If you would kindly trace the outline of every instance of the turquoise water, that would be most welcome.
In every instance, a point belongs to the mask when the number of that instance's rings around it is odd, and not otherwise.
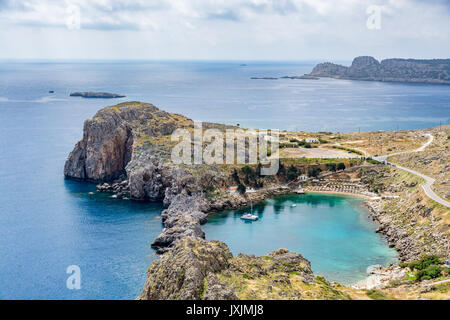
[[[315,62],[278,63],[250,62],[244,68],[237,62],[73,62],[0,63],[0,298],[35,299],[131,299],[138,295],[145,280],[145,271],[155,255],[150,245],[161,229],[159,205],[114,200],[102,195],[91,197],[92,185],[63,180],[63,167],[67,156],[82,135],[83,122],[105,106],[129,100],[148,101],[165,110],[184,114],[196,120],[221,122],[251,127],[266,127],[283,129],[344,131],[365,130],[422,128],[449,122],[450,94],[449,86],[416,85],[332,80],[249,80],[253,76],[278,76],[303,74],[311,70]],[[225,236],[235,252],[249,250],[259,254],[284,246],[301,252],[313,262],[313,267],[318,271],[335,270],[345,274],[341,267],[354,263],[363,265],[372,264],[373,256],[383,256],[383,248],[377,235],[370,232],[368,223],[363,237],[377,249],[361,256],[359,243],[348,242],[348,249],[340,248],[342,260],[330,259],[333,253],[331,244],[320,237],[341,234],[357,238],[362,227],[353,219],[338,220],[336,208],[345,209],[346,205],[336,200],[331,212],[328,202],[308,205],[306,212],[296,215],[288,207],[285,214],[265,213],[262,220],[251,225],[244,224],[230,216],[206,225],[209,237],[214,227],[214,234]],[[69,97],[69,92],[89,90],[126,94],[127,98],[110,100]],[[66,267],[75,264],[81,267],[82,290],[66,289]],[[317,220],[310,220],[314,228],[304,230],[308,222],[304,217],[317,210],[324,216],[321,228]],[[323,236],[323,228],[337,228]],[[228,223],[235,223],[235,233],[228,227]],[[286,229],[286,237],[280,237],[282,229]],[[293,222],[285,226],[287,216]],[[351,224],[340,226],[332,221]],[[304,231],[299,235],[295,228]],[[270,218],[274,224],[266,224]],[[218,224],[225,226],[221,231]]]
[[[249,208],[233,211],[226,211],[210,216],[209,221],[204,227],[207,239],[212,240],[220,240],[227,243],[234,255],[242,252],[259,255],[263,255],[280,248],[285,248],[300,253],[311,262],[312,268],[316,275],[324,275],[328,280],[340,282],[346,284],[352,284],[366,277],[366,270],[369,265],[379,264],[384,265],[397,261],[397,252],[388,246],[384,238],[375,232],[377,225],[368,218],[368,213],[364,207],[361,199],[354,197],[336,195],[314,194],[305,195],[285,195],[274,198],[254,206],[253,213],[259,215],[259,220],[251,222],[240,220],[242,212],[248,212]],[[296,203],[296,207],[291,206]]]

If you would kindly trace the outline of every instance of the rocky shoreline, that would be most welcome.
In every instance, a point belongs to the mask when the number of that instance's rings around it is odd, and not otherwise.
[[[392,218],[386,215],[384,211],[381,208],[383,200],[377,200],[373,201],[365,201],[366,206],[369,210],[372,219],[380,224],[380,225],[375,232],[380,233],[385,236],[390,247],[394,247],[399,254],[399,261],[409,261],[418,258],[422,251],[419,246],[417,246],[413,238],[408,235],[404,228],[393,223]]]
[[[435,222],[428,224],[417,225],[417,219],[412,217],[410,222],[406,224],[402,224],[397,217],[390,215],[384,208],[385,202],[390,200],[378,200],[365,202],[369,210],[372,219],[380,224],[376,232],[383,234],[386,238],[390,246],[396,249],[399,254],[399,259],[401,263],[418,259],[425,254],[430,254],[448,257],[450,250],[450,241],[448,236],[435,227]],[[418,205],[418,208],[409,208],[410,212],[414,212],[414,210],[418,210],[419,216],[426,215],[427,209]]]

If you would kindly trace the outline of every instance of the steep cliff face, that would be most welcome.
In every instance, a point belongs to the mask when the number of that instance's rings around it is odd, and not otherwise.
[[[184,117],[162,111],[150,104],[137,102],[127,102],[115,106],[107,107],[99,111],[92,119],[85,122],[82,141],[78,142],[65,163],[64,175],[69,178],[91,181],[109,181],[126,174],[125,168],[132,158],[135,148],[144,141],[154,139],[171,134],[178,126],[184,126],[192,121]]]
[[[404,82],[416,82],[444,84],[450,84],[450,59],[417,60],[415,59],[386,59],[379,62],[371,56],[362,56],[354,59],[350,67],[348,67],[327,62],[316,65],[310,74],[311,76],[324,77],[328,77],[344,79],[383,81]]]
[[[83,139],[77,143],[74,149],[70,154],[65,164],[64,173],[66,177],[90,181],[107,181],[117,178],[125,173],[125,167],[131,158],[133,140],[134,140],[132,127],[116,115],[112,114],[106,121],[97,117],[92,120],[87,120],[84,125],[84,130]]]

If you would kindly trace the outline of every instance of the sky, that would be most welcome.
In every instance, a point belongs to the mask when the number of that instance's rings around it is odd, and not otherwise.
[[[371,55],[378,59],[391,58],[450,58],[450,1],[436,0],[423,1],[415,0],[183,0],[0,0],[0,59],[59,59],[168,60],[303,60],[350,61],[354,56]]]

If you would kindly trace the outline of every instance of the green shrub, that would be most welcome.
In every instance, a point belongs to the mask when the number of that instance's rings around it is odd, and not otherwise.
[[[378,161],[371,158],[371,157],[367,157],[369,158],[366,158],[366,161],[372,164],[377,165],[382,163]]]
[[[333,147],[332,145],[332,148],[346,151],[349,153],[354,153],[360,155],[364,155],[364,153],[358,150],[350,148],[347,148],[342,146],[338,146],[334,145]]]
[[[366,295],[370,298],[374,300],[390,300],[390,298],[383,293],[377,290],[373,289],[366,291]]]
[[[441,265],[442,263],[437,256],[433,255],[428,255],[426,256],[425,256],[419,260],[414,261],[407,263],[402,263],[401,266],[406,267],[417,270],[423,270],[432,265]]]
[[[411,280],[419,281],[435,279],[441,276],[443,270],[440,266],[442,263],[438,257],[434,255],[428,255],[418,260],[407,263],[403,263],[399,265],[402,267],[408,267],[413,270],[417,270],[410,277]]]
[[[312,145],[304,140],[300,141],[298,141],[298,145],[299,147],[310,148],[312,147]]]
[[[417,279],[421,281],[422,280],[429,280],[437,278],[441,276],[442,267],[435,265],[431,265],[426,268],[417,272]]]

